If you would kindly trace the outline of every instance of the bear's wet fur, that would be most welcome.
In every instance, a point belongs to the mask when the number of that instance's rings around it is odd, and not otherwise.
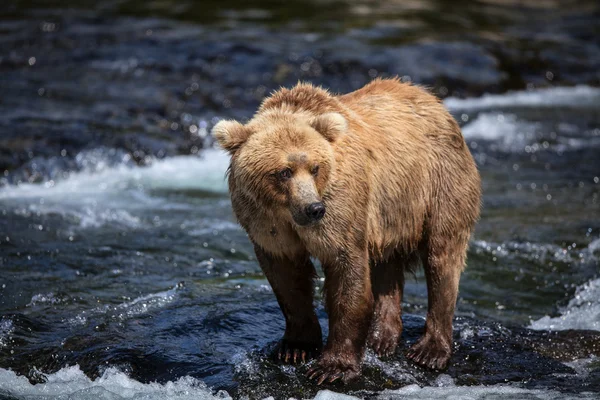
[[[394,79],[376,79],[359,90],[343,95],[334,95],[323,89],[309,84],[300,84],[290,89],[281,89],[265,99],[254,117],[245,124],[234,121],[220,121],[212,131],[219,144],[232,155],[228,179],[233,209],[238,220],[252,241],[260,265],[273,289],[286,320],[286,329],[277,354],[285,362],[298,362],[321,352],[320,357],[307,374],[318,382],[347,381],[357,376],[366,345],[371,346],[378,355],[390,355],[396,350],[402,329],[401,306],[405,270],[413,270],[421,263],[425,271],[428,293],[428,310],[424,335],[408,351],[407,356],[419,365],[434,369],[445,369],[452,351],[452,322],[461,272],[464,268],[468,242],[480,211],[480,176],[458,125],[438,99],[423,89]],[[325,278],[325,299],[329,320],[329,336],[323,349],[320,326],[313,307],[314,279],[316,275],[310,256],[321,260]]]

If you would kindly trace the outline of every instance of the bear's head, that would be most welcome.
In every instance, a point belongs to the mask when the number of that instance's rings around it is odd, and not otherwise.
[[[327,113],[316,116],[307,114],[277,111],[260,114],[245,125],[235,121],[220,121],[213,129],[213,135],[223,149],[227,150],[231,156],[230,172],[231,188],[260,205],[271,209],[275,212],[284,211],[282,215],[300,226],[306,226],[317,223],[324,217],[326,210],[323,198],[335,167],[335,159],[331,144],[337,140],[347,129],[346,119],[340,113]]]

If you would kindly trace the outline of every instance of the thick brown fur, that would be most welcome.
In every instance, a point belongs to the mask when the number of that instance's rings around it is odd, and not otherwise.
[[[325,295],[330,327],[328,340],[320,359],[308,372],[317,381],[349,380],[358,375],[366,342],[381,356],[395,352],[402,328],[400,313],[405,270],[414,269],[420,259],[426,272],[428,292],[428,312],[424,336],[407,353],[416,363],[435,369],[445,368],[451,355],[452,322],[460,274],[464,267],[468,240],[479,215],[480,203],[480,177],[457,124],[438,99],[420,88],[395,79],[377,80],[354,92],[339,97],[307,83],[279,90],[264,101],[255,116],[245,125],[232,121],[219,122],[213,132],[219,142],[231,155],[229,186],[234,212],[255,246],[259,262],[274,290],[286,319],[287,328],[278,354],[285,361],[303,359],[310,352],[321,348],[320,328],[312,306],[314,268],[310,262],[310,256],[320,259],[325,275]],[[320,221],[306,220],[306,205],[323,204],[326,212]]]

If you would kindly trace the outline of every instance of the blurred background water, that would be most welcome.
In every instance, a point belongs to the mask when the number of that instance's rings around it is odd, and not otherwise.
[[[208,132],[219,118],[250,118],[262,98],[275,89],[304,79],[342,93],[357,89],[375,77],[395,76],[426,86],[443,100],[459,123],[482,174],[484,194],[483,216],[470,245],[468,267],[462,278],[455,328],[455,351],[450,368],[443,375],[422,370],[405,361],[403,351],[422,331],[427,297],[421,273],[406,281],[404,342],[395,356],[381,360],[367,353],[364,377],[352,385],[327,387],[332,390],[370,398],[445,398],[452,396],[479,398],[597,398],[600,390],[600,5],[595,1],[522,1],[500,0],[460,1],[181,1],[85,0],[80,2],[12,0],[0,6],[0,398],[264,398],[313,398],[320,389],[303,378],[304,367],[285,367],[272,363],[266,355],[283,332],[284,322],[272,292],[256,263],[249,241],[232,216],[224,178],[228,157],[214,148]],[[326,334],[326,314],[319,304],[318,312]],[[331,392],[320,392],[321,398],[335,397]]]

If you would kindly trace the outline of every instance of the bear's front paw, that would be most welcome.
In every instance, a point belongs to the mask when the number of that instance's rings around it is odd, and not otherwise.
[[[307,371],[306,376],[312,380],[316,380],[317,384],[319,385],[325,382],[331,383],[339,379],[343,382],[346,383],[358,377],[360,373],[360,366],[359,362],[345,360],[340,357],[331,357],[326,354],[324,354],[322,358],[313,366]]]
[[[451,356],[451,349],[449,344],[442,338],[438,336],[430,335],[426,333],[421,339],[410,348],[407,354],[407,357],[417,364],[430,369],[437,370],[442,370],[446,368]]]
[[[380,357],[393,355],[396,350],[402,330],[402,322],[398,320],[390,321],[385,321],[377,320],[372,324],[367,341],[368,346],[372,348],[375,353]]]
[[[312,343],[289,340],[284,338],[278,344],[274,354],[277,360],[287,364],[288,363],[295,364],[309,360],[320,354],[322,345],[321,343]]]

